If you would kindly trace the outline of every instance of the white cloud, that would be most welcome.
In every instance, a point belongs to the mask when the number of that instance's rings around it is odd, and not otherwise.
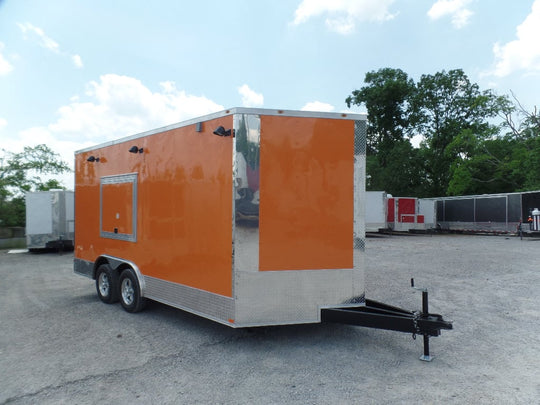
[[[69,56],[71,60],[75,67],[79,68],[83,68],[83,63],[80,55],[76,54],[70,54],[61,50],[59,44],[54,40],[45,34],[42,28],[37,27],[27,21],[26,23],[17,23],[23,34],[24,38],[32,40],[42,47],[56,54],[65,56]]]
[[[298,25],[304,23],[313,17],[317,17],[323,14],[327,16],[325,23],[328,29],[344,35],[354,32],[357,22],[372,21],[380,22],[389,20],[394,18],[396,14],[391,14],[389,9],[394,0],[380,0],[376,1],[370,0],[303,0],[296,10],[293,24]]]
[[[59,108],[57,112],[58,118],[49,125],[29,128],[20,132],[18,137],[10,137],[2,147],[12,151],[20,151],[22,147],[45,143],[62,156],[63,160],[72,163],[74,151],[108,141],[222,110],[225,108],[203,96],[191,95],[177,88],[174,82],[160,82],[160,90],[153,92],[138,80],[132,77],[107,74],[88,84],[85,94],[72,97],[69,103]],[[70,188],[73,180],[71,175],[68,180]]]
[[[19,23],[17,24],[23,33],[25,38],[29,37],[35,40],[41,46],[47,49],[56,53],[60,53],[60,48],[58,43],[51,38],[47,36],[41,28],[35,26],[30,23],[26,22],[27,23]]]
[[[462,28],[468,24],[473,13],[467,6],[472,0],[438,0],[430,9],[427,14],[433,21],[449,15],[453,26],[458,29]]]
[[[238,88],[238,91],[242,98],[242,105],[245,107],[261,107],[264,103],[264,98],[262,94],[256,92],[249,88],[249,87],[246,83]]]
[[[0,41],[0,76],[9,74],[13,69],[13,67],[9,62],[2,54],[1,52],[4,48],[4,44]]]
[[[174,123],[198,116],[222,110],[224,107],[204,97],[186,94],[184,90],[178,90],[174,82],[166,82],[160,83],[161,91],[153,92],[137,79],[131,77],[112,74],[107,74],[100,77],[99,81],[92,81],[87,85],[86,96],[91,100],[83,102],[78,98],[73,98],[70,104],[60,107],[58,111],[59,116],[58,120],[47,127],[50,131],[63,139],[87,139],[100,142]]]
[[[3,118],[0,118],[0,131],[7,126],[7,120]]]
[[[500,77],[506,76],[516,71],[535,72],[540,71],[540,0],[535,0],[532,6],[531,12],[521,24],[517,27],[516,34],[517,39],[509,42],[503,45],[496,43],[493,48],[495,59],[495,67],[491,74]]]
[[[81,58],[80,55],[79,55],[75,54],[77,55],[72,55],[72,61],[74,65],[78,68],[82,68],[84,66]]]
[[[330,112],[334,111],[335,107],[330,104],[322,102],[316,101],[312,102],[309,102],[302,107],[301,110],[304,111],[311,111],[326,112]]]
[[[162,88],[164,92],[169,93],[174,92],[176,88],[175,82],[171,81],[160,82],[160,87]]]

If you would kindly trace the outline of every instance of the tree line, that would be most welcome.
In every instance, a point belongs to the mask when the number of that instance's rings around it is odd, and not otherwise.
[[[352,92],[345,100],[347,105],[365,106],[368,114],[366,171],[367,189],[385,191],[397,196],[434,197],[457,195],[499,193],[536,190],[540,189],[540,114],[536,109],[529,111],[522,107],[518,100],[507,95],[498,96],[491,90],[481,90],[477,84],[471,82],[463,70],[458,69],[422,75],[417,83],[400,69],[385,68],[366,73],[363,87]],[[41,191],[62,187],[58,181],[49,177],[71,170],[47,145],[37,145],[16,153],[0,150],[0,226],[25,226],[24,192]],[[413,146],[411,139],[417,135],[422,139],[418,147]],[[43,180],[41,175],[47,175],[48,180]]]
[[[347,105],[365,106],[368,114],[366,180],[367,190],[381,190],[400,196],[433,197],[523,191],[540,189],[540,115],[536,109],[529,113],[514,97],[496,95],[492,90],[481,90],[477,84],[471,82],[463,70],[458,69],[422,75],[417,83],[400,69],[385,68],[366,73],[363,87],[354,91],[346,99]],[[411,139],[418,135],[422,140],[417,148],[412,145]]]

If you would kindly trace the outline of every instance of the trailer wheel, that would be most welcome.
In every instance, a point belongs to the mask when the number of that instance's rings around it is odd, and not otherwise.
[[[110,304],[114,303],[118,301],[118,274],[107,264],[103,264],[98,267],[96,274],[96,287],[97,293],[101,301],[105,303]]]
[[[123,271],[120,276],[119,283],[120,301],[123,308],[128,312],[133,313],[141,311],[144,307],[146,302],[145,298],[141,296],[140,288],[137,277],[132,269],[128,268]]]

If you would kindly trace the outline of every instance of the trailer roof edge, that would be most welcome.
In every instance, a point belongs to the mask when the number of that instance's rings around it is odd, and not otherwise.
[[[367,120],[367,114],[363,113],[350,113],[306,111],[298,110],[288,110],[261,108],[234,107],[217,112],[179,122],[165,126],[135,134],[126,136],[115,140],[109,141],[89,147],[77,150],[73,153],[77,154],[117,144],[162,132],[183,127],[233,114],[252,114],[272,116],[304,117],[337,119],[360,120]]]
[[[491,198],[496,197],[501,198],[510,195],[519,195],[526,194],[539,193],[540,190],[531,190],[529,191],[520,191],[504,193],[493,193],[483,194],[465,195],[457,196],[435,197],[431,197],[438,200],[457,200],[472,199]]]

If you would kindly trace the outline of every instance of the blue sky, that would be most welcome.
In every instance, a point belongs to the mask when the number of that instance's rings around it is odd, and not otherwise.
[[[485,0],[240,0],[221,1],[60,0],[0,0],[0,147],[17,152],[25,145],[46,143],[70,163],[75,150],[113,139],[235,106],[334,111],[346,110],[345,99],[353,90],[361,87],[366,72],[386,67],[401,68],[414,79],[443,70],[460,68],[483,89],[493,89],[499,94],[510,94],[511,89],[529,111],[540,104],[540,0],[491,1]]]

